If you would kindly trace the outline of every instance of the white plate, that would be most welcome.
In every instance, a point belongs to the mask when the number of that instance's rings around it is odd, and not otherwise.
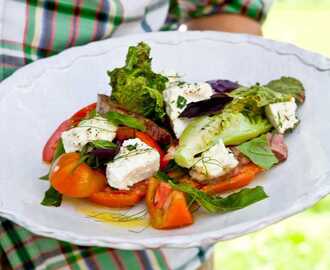
[[[294,46],[250,36],[208,32],[169,32],[139,35],[107,40],[68,50],[54,57],[38,61],[21,69],[0,85],[0,150],[0,215],[10,219],[37,234],[59,239],[82,245],[92,245],[128,249],[135,249],[165,247],[190,247],[235,237],[264,227],[309,207],[330,192],[329,172],[330,168],[330,145],[329,141],[330,121],[330,60],[321,56],[305,51]],[[194,225],[186,228],[168,231],[161,231],[148,228],[138,233],[106,223],[97,222],[78,211],[72,203],[67,202],[58,208],[41,207],[40,202],[48,186],[47,182],[37,179],[48,170],[41,162],[41,150],[49,135],[60,122],[82,106],[95,101],[97,92],[109,93],[108,79],[106,70],[123,65],[128,46],[143,40],[152,46],[153,65],[156,70],[174,70],[185,75],[185,79],[191,81],[201,81],[218,78],[237,80],[243,84],[264,83],[283,75],[298,77],[303,83],[307,90],[306,102],[300,111],[301,125],[286,139],[289,146],[289,160],[257,178],[253,185],[263,185],[270,198],[242,210],[221,215],[198,217]]]

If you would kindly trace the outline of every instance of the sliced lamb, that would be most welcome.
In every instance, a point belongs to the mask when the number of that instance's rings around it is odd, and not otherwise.
[[[288,156],[288,148],[284,141],[284,135],[282,134],[278,134],[268,133],[267,136],[267,140],[270,147],[272,151],[275,155],[277,159],[281,162],[286,160]]]
[[[146,131],[145,132],[153,138],[153,139],[162,144],[170,144],[172,141],[172,137],[170,133],[163,128],[159,127],[156,123],[151,120],[144,117],[139,114],[132,112],[127,111],[125,108],[110,99],[110,97],[106,95],[99,94],[98,96],[97,105],[96,111],[102,115],[107,113],[108,112],[116,112],[124,114],[133,116],[142,121],[146,127]]]

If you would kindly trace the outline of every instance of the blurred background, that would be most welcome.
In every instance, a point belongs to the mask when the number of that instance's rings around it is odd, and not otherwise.
[[[277,224],[271,226],[264,230],[234,240],[218,243],[215,250],[214,263],[214,270],[326,270],[330,270],[330,195],[312,208],[302,213]],[[330,0],[276,0],[263,26],[263,33],[266,38],[292,43],[309,50],[323,54],[330,57]]]

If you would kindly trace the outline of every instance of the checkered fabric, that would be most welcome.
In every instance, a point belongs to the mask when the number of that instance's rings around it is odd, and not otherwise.
[[[174,30],[185,20],[222,12],[243,14],[258,20],[262,20],[269,2],[258,0],[150,0],[143,1],[127,0],[0,0],[0,82],[19,68],[36,60],[53,55],[70,47],[85,44],[92,41],[138,32],[147,32],[161,30]],[[83,247],[60,241],[35,235],[23,228],[5,219],[0,218],[0,257],[5,256],[12,269],[45,269],[49,270],[66,269],[127,269],[131,270],[150,269],[196,269],[211,252],[211,248],[204,247],[180,250],[163,249],[159,250],[128,251],[94,247]]]

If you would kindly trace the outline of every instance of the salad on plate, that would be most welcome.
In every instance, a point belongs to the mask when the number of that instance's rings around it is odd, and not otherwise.
[[[172,229],[191,225],[194,221],[194,213],[200,208],[211,214],[219,214],[244,208],[267,198],[267,195],[261,186],[251,188],[247,187],[260,174],[285,161],[288,156],[288,148],[284,141],[284,135],[294,130],[299,123],[296,113],[298,107],[304,103],[305,91],[300,81],[291,77],[284,77],[272,81],[265,85],[257,83],[251,86],[246,86],[230,80],[215,80],[193,83],[186,82],[175,73],[168,75],[155,73],[151,68],[150,47],[142,41],[136,46],[129,47],[124,66],[108,71],[111,89],[111,96],[98,94],[97,102],[83,108],[61,123],[51,136],[44,147],[42,155],[43,161],[50,165],[49,173],[40,178],[51,182],[41,203],[46,206],[60,206],[63,196],[83,199],[104,207],[112,208],[130,208],[140,203],[145,203],[151,226],[157,229]]]

